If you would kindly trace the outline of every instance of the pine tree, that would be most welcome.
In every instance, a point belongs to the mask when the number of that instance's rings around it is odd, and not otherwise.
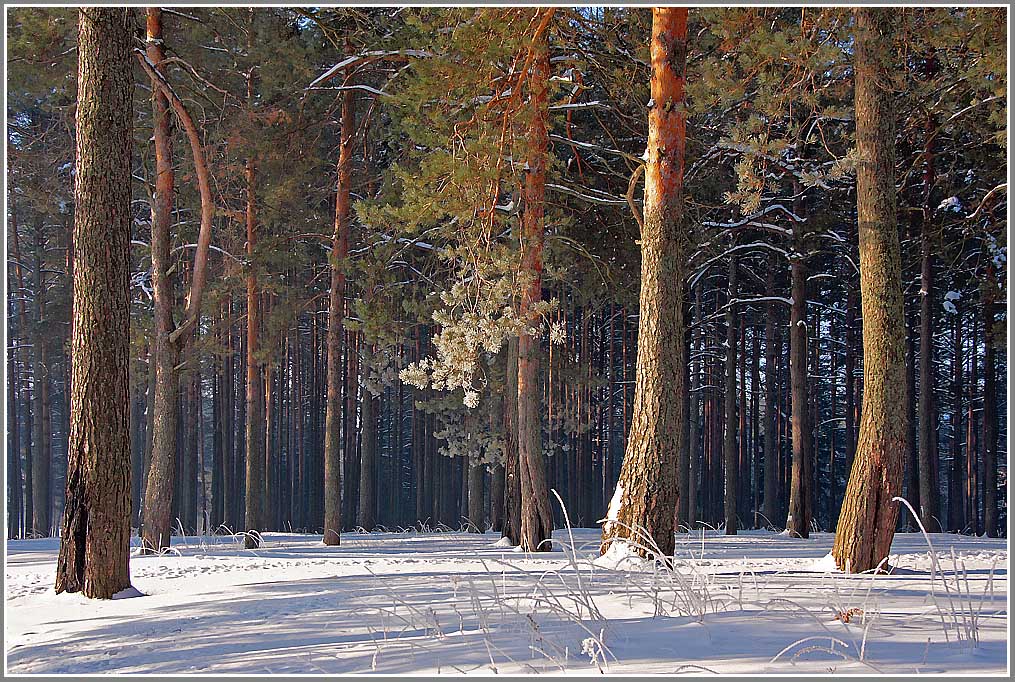
[[[645,175],[645,207],[641,238],[642,264],[637,368],[634,411],[623,467],[603,530],[601,551],[605,553],[614,540],[631,538],[642,555],[672,556],[674,547],[673,511],[676,505],[676,475],[681,417],[680,412],[685,344],[673,341],[684,338],[683,301],[683,268],[686,255],[683,184],[686,114],[684,110],[684,85],[687,49],[687,8],[654,8],[651,41],[653,107],[649,111],[648,160]]]
[[[855,99],[857,135],[857,205],[859,228],[861,299],[864,330],[864,389],[858,446],[845,495],[832,552],[840,569],[856,573],[882,568],[891,546],[900,504],[893,499],[901,492],[906,430],[905,400],[898,400],[899,387],[905,386],[905,374],[900,250],[896,226],[895,153],[895,111],[891,96],[892,44],[896,22],[891,9],[857,9],[856,15]]]
[[[134,18],[132,9],[95,7],[80,9],[78,51],[77,162],[74,235],[73,373],[70,444],[65,508],[56,576],[56,592],[82,592],[86,597],[107,599],[130,586],[129,566],[130,510],[129,474],[130,470],[128,389],[130,204],[132,101],[133,82],[130,57]]]

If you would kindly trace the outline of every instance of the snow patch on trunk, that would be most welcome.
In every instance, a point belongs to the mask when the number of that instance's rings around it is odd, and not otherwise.
[[[511,541],[507,536],[502,536],[497,542],[493,543],[492,547],[499,548],[513,548],[514,546]]]
[[[804,570],[812,572],[831,573],[842,573],[838,567],[834,557],[830,551],[828,554],[806,566]]]
[[[613,525],[618,519],[624,491],[622,483],[618,482],[609,506],[606,521],[604,525],[604,533],[608,533],[611,529]]]

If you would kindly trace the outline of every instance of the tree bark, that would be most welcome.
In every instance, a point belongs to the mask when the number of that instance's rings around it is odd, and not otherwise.
[[[523,333],[518,340],[518,451],[521,498],[521,546],[524,551],[550,551],[553,522],[549,502],[541,439],[539,368],[539,342],[532,336]],[[532,323],[532,309],[542,298],[541,280],[544,222],[545,183],[548,141],[547,123],[548,113],[547,91],[550,68],[548,41],[545,32],[536,38],[533,45],[532,71],[529,78],[531,117],[528,130],[528,169],[525,178],[521,241],[522,247],[522,272],[525,278],[519,312],[521,318]]]
[[[155,383],[153,412],[151,461],[146,482],[142,535],[143,552],[159,552],[169,546],[175,470],[178,381],[175,369],[196,328],[207,272],[207,262],[214,212],[209,173],[196,127],[181,100],[176,97],[159,68],[165,57],[160,7],[149,7],[146,16],[147,45],[145,54],[138,53],[138,59],[152,81],[155,150],[156,154],[156,190],[152,213],[152,270],[153,274]],[[182,124],[190,142],[201,201],[201,225],[193,262],[191,286],[188,294],[183,323],[177,327],[173,320],[173,288],[170,276],[170,231],[174,181],[169,114],[170,106]]]
[[[325,511],[323,540],[325,545],[339,545],[342,525],[341,512],[342,467],[341,398],[343,370],[341,348],[346,276],[344,260],[348,257],[351,185],[352,141],[355,123],[355,92],[347,89],[342,96],[341,129],[341,143],[337,171],[336,205],[330,262],[329,323],[327,335],[327,373],[324,454],[325,483],[324,498]],[[352,43],[346,42],[346,53],[350,52]]]
[[[635,402],[630,433],[620,479],[603,530],[601,550],[604,554],[614,539],[634,537],[641,556],[672,556],[674,549],[673,511],[677,501],[676,473],[681,445],[681,415],[685,357],[683,296],[685,259],[688,249],[688,235],[684,226],[684,152],[686,139],[685,84],[688,9],[684,8],[653,8],[651,47],[651,95],[654,105],[649,112],[648,160],[645,175],[644,219],[641,231],[641,281]]]
[[[888,88],[892,66],[891,49],[894,36],[893,10],[885,8],[856,9],[855,103],[857,136],[857,195],[864,360],[864,390],[858,447],[842,507],[832,553],[840,570],[862,572],[877,568],[888,556],[896,525],[899,504],[892,500],[901,490],[906,427],[905,396],[900,401],[899,388],[905,385],[904,328],[900,249],[896,221],[894,100]]]
[[[129,363],[129,293],[131,209],[130,205],[133,77],[129,66],[134,16],[132,9],[91,7],[79,10],[78,56],[78,103],[76,115],[76,152],[71,410],[65,511],[57,567],[56,592],[82,592],[88,598],[110,598],[130,586],[129,561],[130,522]]]

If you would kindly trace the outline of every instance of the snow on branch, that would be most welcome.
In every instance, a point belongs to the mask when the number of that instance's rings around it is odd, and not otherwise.
[[[547,183],[546,188],[584,200],[593,203],[607,205],[623,205],[627,204],[627,199],[618,197],[590,188],[584,188],[576,189],[561,185],[551,184]]]
[[[377,50],[349,56],[333,66],[320,76],[309,84],[308,89],[330,80],[340,73],[352,67],[378,60],[391,59],[424,58],[432,56],[429,52],[418,50]]]

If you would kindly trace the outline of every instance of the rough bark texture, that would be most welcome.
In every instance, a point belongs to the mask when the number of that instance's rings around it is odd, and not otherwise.
[[[327,333],[327,363],[324,456],[324,545],[340,545],[341,517],[341,497],[342,423],[341,400],[343,369],[341,347],[346,277],[344,261],[348,255],[351,185],[352,138],[354,130],[355,102],[354,90],[346,90],[342,97],[341,128],[341,144],[337,169],[338,173],[332,252],[330,259],[331,277],[329,300],[329,325]],[[352,46],[347,42],[347,54]]]
[[[94,7],[79,10],[79,61],[76,124],[76,157],[71,411],[65,507],[57,569],[56,592],[81,592],[89,598],[109,598],[130,586],[129,566],[130,516],[129,369],[130,173],[133,77],[129,66],[134,14],[131,9]]]
[[[520,545],[524,551],[550,551],[553,522],[549,502],[541,440],[540,399],[541,388],[539,383],[540,349],[538,339],[523,333],[518,340],[518,381],[517,390],[518,412],[518,453],[521,496],[521,530]],[[542,299],[542,264],[545,182],[548,141],[547,123],[548,111],[547,87],[550,70],[548,41],[544,32],[533,44],[532,71],[529,78],[531,117],[528,133],[528,171],[525,178],[521,241],[523,252],[522,271],[526,277],[519,312],[522,319],[529,319],[533,306]]]
[[[682,414],[680,396],[685,375],[684,314],[682,299],[687,239],[683,226],[683,185],[686,120],[684,93],[688,9],[684,8],[653,8],[651,47],[651,94],[654,105],[649,112],[648,162],[645,174],[644,222],[641,233],[641,282],[635,400],[629,438],[621,473],[603,532],[601,550],[604,554],[614,539],[634,537],[642,556],[674,554],[673,510],[677,501],[676,470],[679,459]]]
[[[864,363],[864,386],[858,446],[839,520],[832,553],[840,569],[858,573],[874,569],[888,556],[898,515],[898,504],[891,499],[901,493],[906,425],[906,395],[898,395],[905,384],[905,350],[900,248],[896,220],[894,101],[889,89],[894,10],[882,8],[856,9],[855,105],[857,136],[857,194]]]
[[[737,295],[736,270],[736,258],[731,256],[728,274],[728,299],[725,319],[727,330],[724,381],[724,430],[723,453],[725,472],[724,521],[726,535],[736,535],[739,525],[737,513],[739,481],[739,467],[737,445],[738,416],[737,401],[737,323],[735,318],[733,301]]]

